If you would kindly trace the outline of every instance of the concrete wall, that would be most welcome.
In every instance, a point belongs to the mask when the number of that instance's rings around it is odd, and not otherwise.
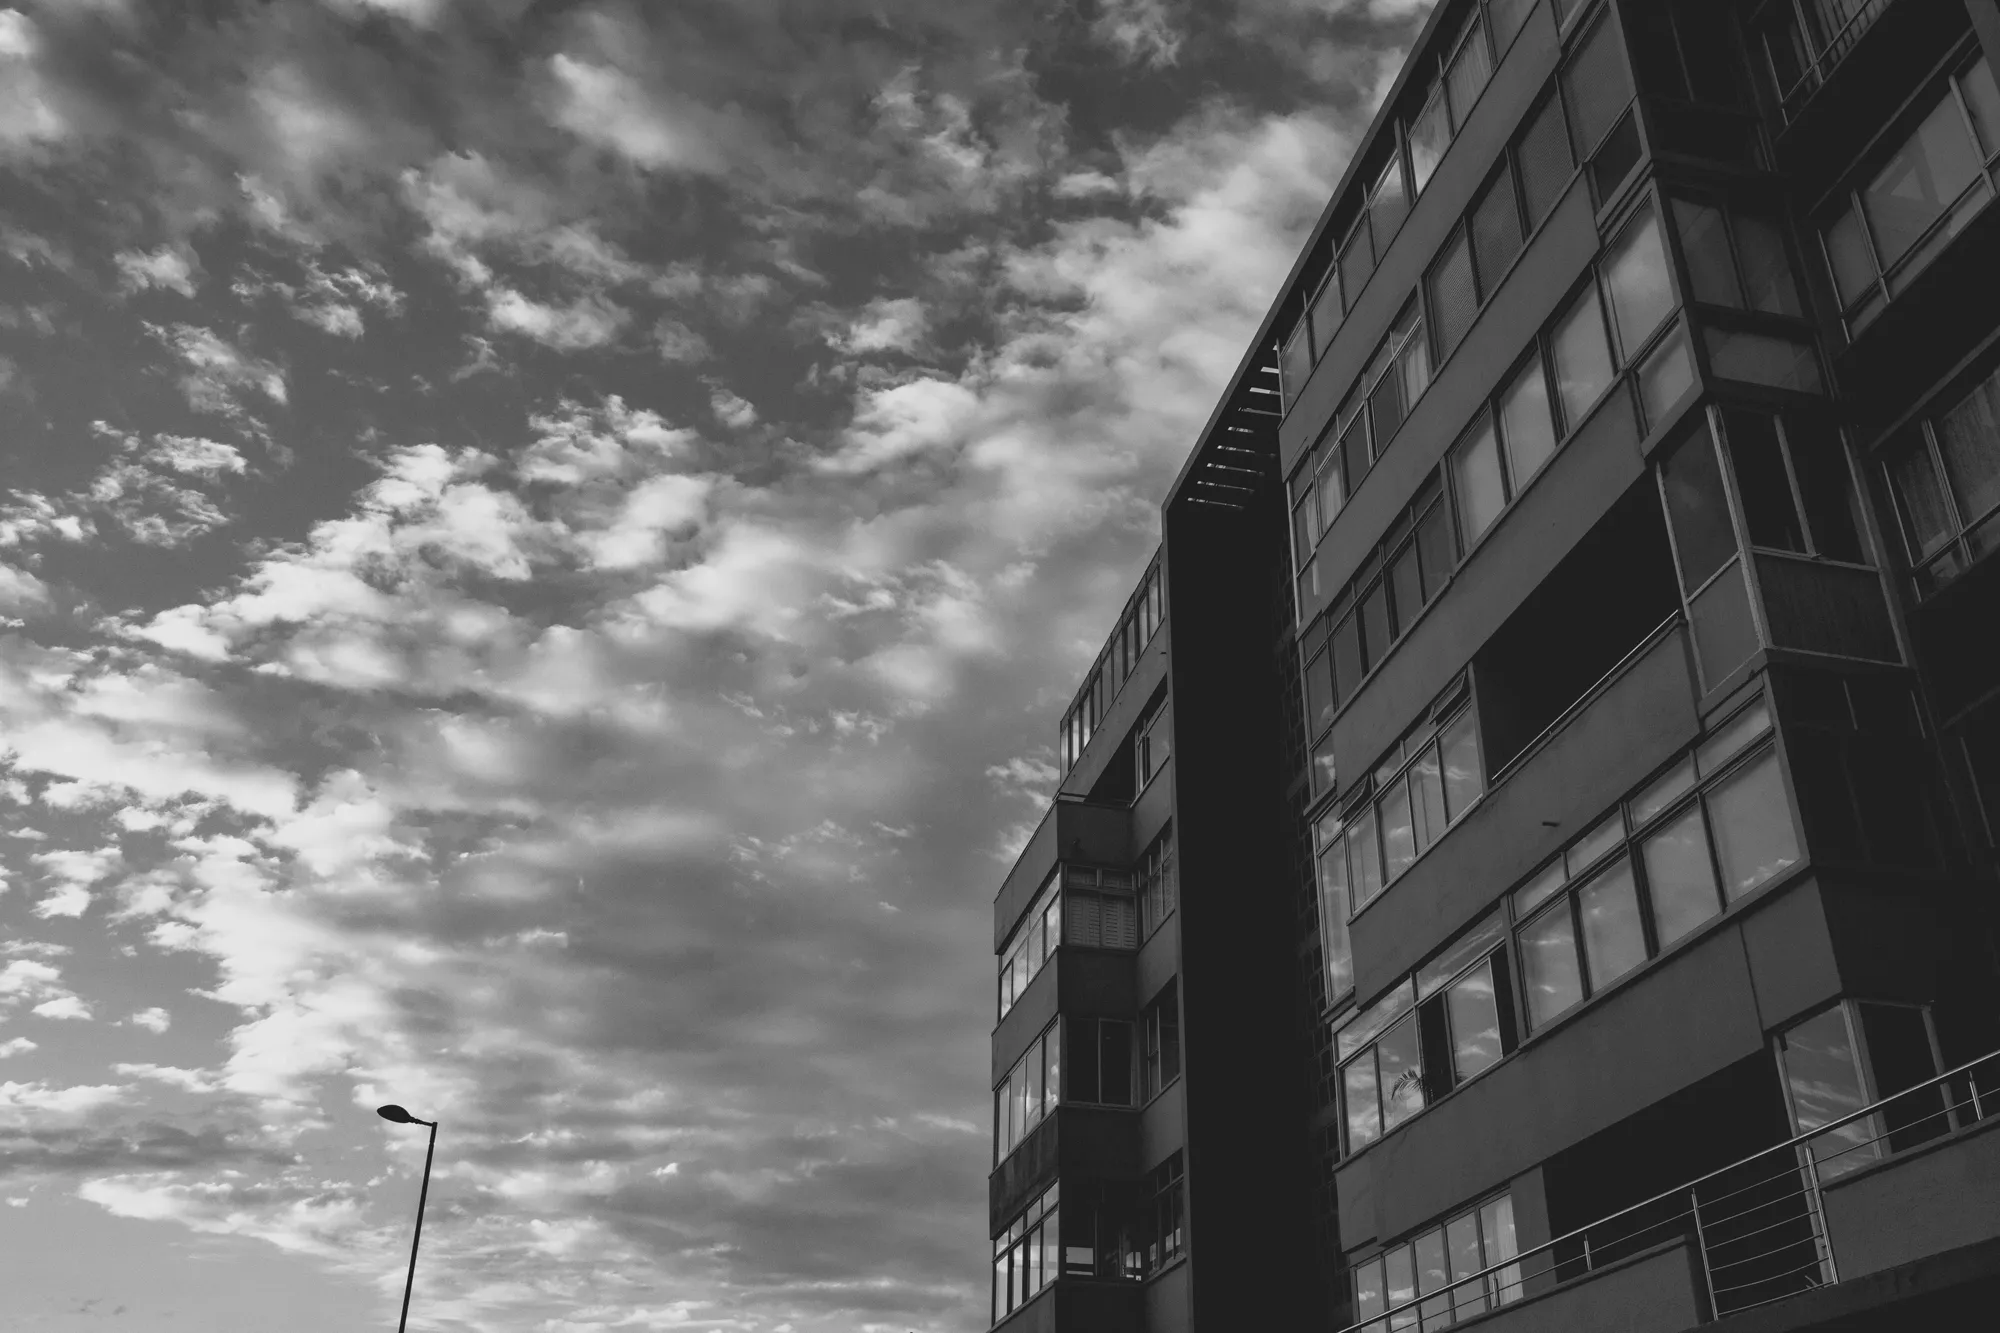
[[[1826,1218],[1839,1274],[1844,1281],[2000,1235],[2000,1119],[1991,1119],[1953,1136],[1897,1156],[1880,1165],[1842,1178],[1824,1188]]]

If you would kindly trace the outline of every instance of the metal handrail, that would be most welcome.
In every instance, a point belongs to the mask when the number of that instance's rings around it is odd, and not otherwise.
[[[1887,8],[1891,0],[1866,0],[1839,28],[1819,44],[1794,83],[1780,93],[1780,103],[1788,122],[1796,117],[1806,101],[1827,81],[1832,69],[1845,59],[1862,35]],[[1794,17],[1803,23],[1803,16],[1794,9]]]
[[[1482,1292],[1493,1291],[1499,1305],[1498,1292],[1512,1290],[1518,1294],[1529,1277],[1537,1277],[1570,1260],[1556,1259],[1533,1274],[1521,1273],[1526,1260],[1554,1251],[1557,1247],[1587,1239],[1589,1233],[1646,1208],[1685,1195],[1691,1195],[1701,1185],[1768,1156],[1795,1149],[1819,1137],[1876,1114],[1890,1104],[1943,1085],[1991,1061],[2000,1060],[1999,1048],[1921,1083],[1873,1102],[1843,1117],[1799,1134],[1554,1238],[1465,1277],[1344,1326],[1338,1333],[1355,1333],[1376,1327],[1389,1328],[1397,1317],[1408,1314],[1412,1325],[1423,1321],[1419,1307],[1446,1297],[1454,1301],[1456,1289],[1480,1282]],[[1712,1275],[1707,1278],[1712,1303],[1717,1290],[1742,1290],[1819,1266],[1810,1264],[1786,1273],[1778,1274],[1736,1287],[1715,1288]],[[1969,1100],[1974,1109],[1974,1121],[1983,1119],[1976,1082]],[[1814,1171],[1809,1185],[1798,1193],[1819,1196],[1821,1189]],[[1503,1283],[1483,1284],[1508,1270],[1515,1270],[1515,1276]],[[1820,1225],[1814,1223],[1814,1242],[1825,1241]],[[1895,1131],[1885,1131],[1856,1148],[1876,1142]],[[1948,1100],[1946,1110],[1935,1114],[1948,1114],[1954,1107]],[[1704,1273],[1709,1272],[1704,1249]],[[1782,1179],[1782,1173],[1766,1179]],[[1700,1224],[1697,1199],[1696,1222]]]

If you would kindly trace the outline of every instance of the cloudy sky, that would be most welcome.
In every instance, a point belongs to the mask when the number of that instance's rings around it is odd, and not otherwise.
[[[0,12],[0,1232],[10,1330],[341,1330],[387,1326],[398,1298],[424,1137],[370,1113],[390,1099],[444,1121],[412,1327],[438,1332],[969,1330],[984,1327],[991,894],[1052,788],[1055,720],[1157,539],[1157,504],[1428,6],[1405,0],[19,0]]]

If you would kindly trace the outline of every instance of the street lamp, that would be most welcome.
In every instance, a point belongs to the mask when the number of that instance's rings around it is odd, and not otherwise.
[[[403,1124],[428,1125],[430,1131],[416,1223],[398,1333],[404,1333],[412,1292],[416,1262],[438,1125],[436,1121],[425,1121],[416,1117],[400,1105],[390,1104],[377,1108],[377,1114],[386,1120]]]

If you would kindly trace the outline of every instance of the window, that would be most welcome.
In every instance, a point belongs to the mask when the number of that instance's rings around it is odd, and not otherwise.
[[[1551,95],[1533,116],[1515,147],[1514,158],[1517,165],[1530,229],[1540,224],[1569,185],[1575,167],[1561,97]]]
[[[1983,58],[1947,80],[1940,98],[1871,177],[1842,199],[1840,209],[1821,224],[1821,239],[1851,333],[1858,331],[1913,279],[1993,196],[1990,161],[2000,148],[2000,101],[1989,66]]]
[[[1584,289],[1557,322],[1551,338],[1551,351],[1560,403],[1565,423],[1579,423],[1612,382],[1614,370],[1597,289],[1594,285]]]
[[[1138,784],[1142,790],[1164,766],[1171,752],[1171,709],[1169,701],[1162,701],[1141,724],[1135,743],[1135,755],[1138,768]]]
[[[1713,729],[1707,739],[1585,832],[1511,894],[1530,1027],[1538,1030],[1633,971],[1744,896],[1799,863],[1799,844],[1773,748],[1761,740],[1771,729],[1769,710],[1760,698]]]
[[[1096,948],[1127,950],[1137,948],[1137,910],[1134,892],[1135,876],[1129,871],[1065,865],[1063,871],[1065,882],[1065,944]]]
[[[1828,76],[1887,6],[1878,0],[1781,0],[1765,7],[1759,36],[1773,88],[1787,121],[1795,117]]]
[[[1481,305],[1490,297],[1524,242],[1512,173],[1504,163],[1499,173],[1486,185],[1427,279],[1427,291],[1436,338],[1437,359],[1447,358],[1470,327]]]
[[[1062,1085],[1066,1102],[1118,1106],[1132,1106],[1134,1082],[1134,1024],[1128,1019],[1069,1017],[1068,1021],[1067,1058]]]
[[[1140,1105],[1146,1103],[1180,1076],[1180,1023],[1177,982],[1170,982],[1147,1006],[1141,1016],[1141,1056]]]
[[[998,1015],[1004,1018],[1062,940],[1062,907],[1057,885],[1059,871],[1050,875],[1003,954],[1000,966]]]
[[[1780,225],[1769,216],[1686,199],[1675,199],[1671,205],[1695,300],[1701,303],[1800,319],[1805,313]]]
[[[1171,828],[1161,833],[1141,856],[1138,871],[1141,938],[1148,937],[1177,907],[1177,875]]]
[[[1139,1200],[1121,1245],[1124,1275],[1133,1280],[1147,1280],[1186,1253],[1183,1158],[1178,1150],[1146,1175]]]
[[[1480,796],[1484,786],[1474,717],[1462,682],[1454,687],[1384,757],[1343,814],[1341,838],[1329,851],[1342,857],[1339,865],[1321,856],[1322,885],[1336,881],[1356,913],[1414,862]]]
[[[1051,1024],[1032,1044],[995,1091],[995,1163],[1004,1160],[1056,1105],[1062,1084],[1059,1072],[1061,1064],[1060,1024]]]
[[[1923,420],[1888,452],[1887,473],[1906,553],[1920,595],[1929,596],[2000,545],[2000,370],[1996,370],[1943,412]]]
[[[1420,113],[1404,128],[1410,147],[1414,189],[1421,192],[1456,132],[1462,128],[1492,72],[1492,56],[1487,44],[1485,26],[1475,5],[1465,30],[1443,50]],[[1518,17],[1510,15],[1510,22],[1518,23]]]
[[[1343,430],[1343,449],[1347,451],[1347,489],[1357,488],[1369,465],[1386,450],[1406,415],[1428,385],[1432,365],[1425,335],[1421,302],[1412,300],[1397,319],[1352,392],[1339,417]],[[1349,447],[1348,421],[1367,427],[1358,440],[1365,450]]]
[[[1060,726],[1062,769],[1065,775],[1081,757],[1093,735],[1097,723],[1125,680],[1138,665],[1139,658],[1164,620],[1163,568],[1156,558],[1126,606],[1117,626]]]
[[[1797,412],[1780,415],[1732,407],[1724,410],[1725,439],[1736,475],[1749,543],[1753,546],[1855,563],[1866,563],[1860,536],[1860,513],[1848,471],[1844,446],[1833,423]]]
[[[1815,856],[1898,868],[1933,869],[1939,864],[1941,839],[1930,810],[1942,802],[1931,755],[1909,681],[1895,674],[1851,674],[1795,669],[1783,672],[1783,701],[1791,730],[1792,773]]]
[[[1603,11],[1563,72],[1561,80],[1577,160],[1589,162],[1600,205],[1608,200],[1639,160],[1639,148],[1636,121],[1630,109],[1634,91],[1621,37],[1608,9]]]
[[[1319,912],[1326,1001],[1331,1005],[1353,989],[1354,979],[1349,922],[1353,909],[1348,890],[1346,843],[1341,836],[1343,824],[1337,812],[1322,816],[1315,824],[1316,863]]]
[[[1357,1152],[1422,1109],[1426,1104],[1421,1050],[1413,983],[1405,981],[1370,1008],[1356,1015],[1336,1035],[1336,1051],[1342,1060],[1341,1083],[1349,1153]]]
[[[994,1241],[994,1271],[992,1293],[992,1322],[998,1323],[1027,1302],[1058,1275],[1059,1269],[1057,1253],[1059,1229],[1059,1185],[1052,1185]]]
[[[1670,0],[1630,12],[1639,27],[1630,45],[1641,64],[1641,84],[1650,95],[1679,102],[1734,106],[1742,99],[1733,52],[1735,34],[1730,30],[1728,9],[1736,0]]]
[[[1805,1143],[1822,1180],[1833,1178],[1942,1133],[1950,1126],[1939,1094],[1911,1097],[1869,1115],[1848,1119],[1875,1101],[1926,1081],[1938,1073],[1927,1013],[1920,1008],[1844,1001],[1785,1030],[1774,1041],[1795,1132],[1827,1131]]]
[[[1757,649],[1760,640],[1751,612],[1712,431],[1705,416],[1689,423],[1681,440],[1667,448],[1659,477],[1677,555],[1682,589],[1705,688],[1715,688]]]
[[[1509,1263],[1519,1252],[1510,1194],[1503,1194],[1470,1207],[1438,1225],[1353,1266],[1354,1320],[1362,1322],[1435,1293],[1435,1300],[1426,1300],[1417,1310],[1369,1323],[1364,1333],[1385,1333],[1392,1329],[1438,1328],[1479,1315],[1522,1298],[1521,1266]],[[1498,1269],[1478,1282],[1466,1281],[1490,1268]]]

